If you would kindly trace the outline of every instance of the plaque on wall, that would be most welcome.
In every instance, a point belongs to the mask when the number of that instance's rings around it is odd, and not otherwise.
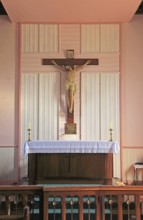
[[[76,123],[65,123],[65,134],[76,134]]]

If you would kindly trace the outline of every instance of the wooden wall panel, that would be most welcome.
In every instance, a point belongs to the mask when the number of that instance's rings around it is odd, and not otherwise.
[[[120,135],[119,116],[119,74],[115,73],[93,73],[90,72],[86,73],[82,73],[81,84],[81,128],[82,134],[81,136],[88,139],[97,139],[106,140],[110,138],[109,131],[111,122],[114,130],[113,135],[113,139],[115,140],[119,140],[120,138],[119,133]]]
[[[99,99],[100,97],[99,78],[99,74],[94,72],[95,73],[87,72],[83,72],[81,76],[81,139],[84,140],[100,140],[100,103]]]
[[[38,24],[23,24],[22,27],[22,52],[25,53],[34,52],[38,52],[39,36],[39,29]]]
[[[88,52],[93,53],[93,52],[95,53],[100,52],[100,26],[99,24],[95,24],[93,25],[89,24],[85,25],[86,24],[82,25],[81,26],[81,53]]]
[[[59,48],[58,46],[59,36],[58,25],[38,24],[23,24],[22,27],[22,52],[25,53],[29,53],[34,52],[32,53],[45,52],[52,52],[57,53]]]
[[[115,24],[101,24],[101,52],[119,52],[119,43],[120,43],[119,38],[120,34],[119,36],[119,25],[117,24],[113,25]]]
[[[59,77],[60,79],[59,73],[55,72],[52,72],[48,73],[40,73],[39,78],[39,108],[38,125],[37,129],[39,130],[39,135],[38,139],[41,140],[57,140],[58,138],[59,114],[59,110],[60,98],[59,100],[60,94],[60,90]]]
[[[38,123],[37,119],[38,111],[38,93],[39,89],[38,80],[38,73],[30,73],[31,72],[24,74],[23,72],[22,77],[22,98],[21,102],[22,108],[22,131],[21,129],[22,135],[22,142],[26,141],[28,137],[27,133],[27,129],[30,127],[32,129],[31,134],[31,138],[33,139],[37,139],[38,135],[37,130]]]
[[[98,24],[90,25],[92,24],[87,25],[83,24],[85,25],[81,25],[81,52],[86,53],[96,53],[100,52],[101,53],[105,52],[112,53],[112,52],[117,53],[119,52],[119,26],[118,24],[112,25],[114,24]]]
[[[39,52],[53,52],[58,53],[59,46],[58,44],[59,40],[59,36],[58,25],[54,24],[56,25],[48,24],[40,24],[39,27]]]
[[[108,139],[110,138],[109,134],[109,130],[110,126],[112,126],[113,132],[113,139],[116,140],[120,140],[120,135],[119,137],[120,131],[120,127],[119,123],[120,119],[119,96],[119,74],[117,73],[101,73],[100,78],[100,92],[101,110],[100,108],[101,116],[101,139]]]
[[[26,141],[27,139],[27,130],[30,125],[31,131],[31,138],[36,140],[43,139],[41,140],[48,139],[57,139],[58,120],[59,106],[59,100],[58,98],[60,94],[59,91],[59,74],[53,72],[51,73],[27,73],[22,75],[23,81],[22,86],[23,84],[22,91],[22,142]]]

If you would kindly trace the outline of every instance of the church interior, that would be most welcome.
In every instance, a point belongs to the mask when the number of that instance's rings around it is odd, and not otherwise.
[[[39,1],[29,0],[29,2],[16,0],[12,1],[6,0],[0,0],[0,114],[0,219],[51,220],[118,220],[143,220],[143,136],[142,132],[143,116],[143,75],[142,71],[143,67],[143,2],[139,0],[134,1],[126,0],[115,1],[87,0],[70,1],[63,0],[58,2],[54,0],[49,2],[45,0]]]

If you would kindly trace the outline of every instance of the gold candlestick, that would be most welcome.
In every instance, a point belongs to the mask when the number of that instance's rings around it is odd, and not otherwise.
[[[27,129],[28,133],[28,141],[31,141],[31,128],[29,128]]]
[[[109,129],[110,133],[110,140],[108,141],[113,141],[112,135],[113,129],[111,128]]]

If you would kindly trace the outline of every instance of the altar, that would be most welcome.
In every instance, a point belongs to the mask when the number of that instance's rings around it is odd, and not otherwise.
[[[111,182],[113,175],[113,154],[117,154],[119,151],[119,144],[115,141],[80,141],[56,140],[54,141],[26,141],[24,145],[24,157],[28,156],[28,170],[29,184],[46,183],[87,183],[91,182],[98,183]]]

